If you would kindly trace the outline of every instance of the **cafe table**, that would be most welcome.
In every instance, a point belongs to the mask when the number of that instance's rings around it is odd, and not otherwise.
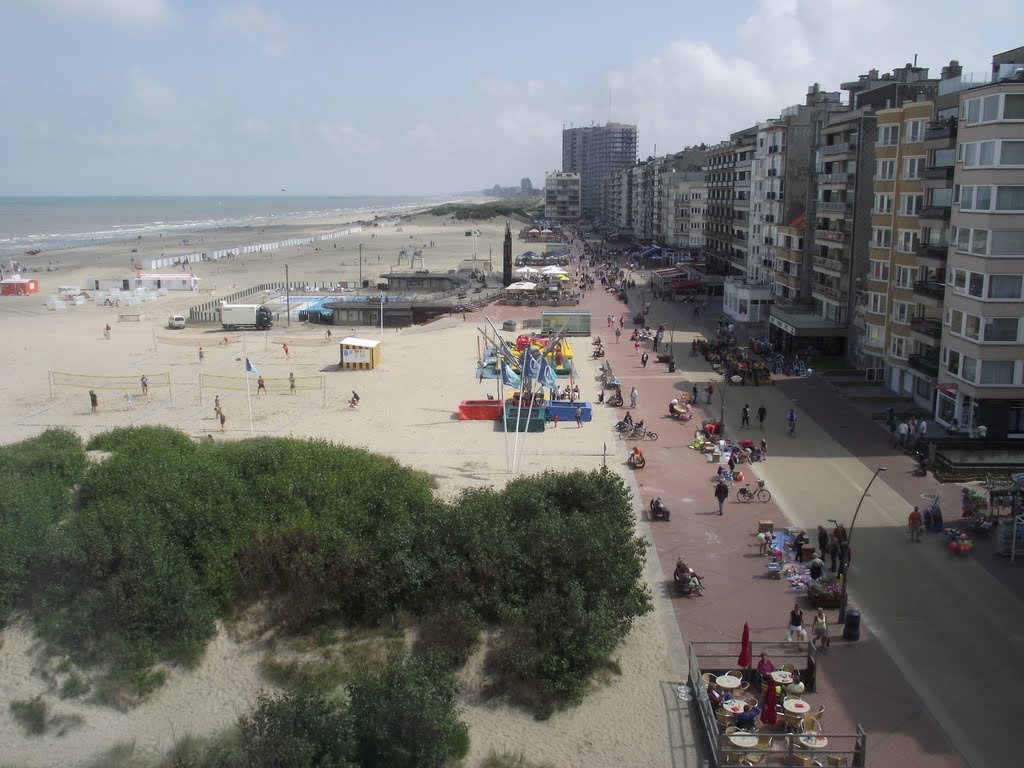
[[[808,735],[802,735],[797,739],[800,745],[807,748],[814,749],[821,749],[827,747],[829,742],[827,738],[819,735],[810,734]]]
[[[792,714],[801,715],[806,714],[810,712],[810,705],[804,700],[797,698],[795,699],[791,698],[789,699],[785,699],[782,704],[784,710]]]
[[[724,702],[721,704],[721,708],[726,711],[733,714],[740,714],[743,710],[744,702],[733,699]]]
[[[740,678],[730,675],[724,675],[716,677],[715,684],[720,688],[726,690],[732,690],[740,687],[742,681]]]
[[[776,670],[771,673],[772,680],[780,685],[790,685],[793,681],[793,677],[792,673],[786,670]]]
[[[758,735],[743,733],[736,733],[729,735],[729,741],[735,746],[748,749],[757,747],[759,743]]]

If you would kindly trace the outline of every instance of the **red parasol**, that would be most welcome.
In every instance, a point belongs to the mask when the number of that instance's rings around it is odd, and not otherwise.
[[[751,664],[751,653],[749,631],[749,625],[745,622],[742,634],[741,649],[737,664],[744,669],[749,668]]]
[[[774,726],[778,723],[776,688],[774,682],[768,677],[766,690],[762,706],[762,711],[760,715],[761,722],[767,725]]]

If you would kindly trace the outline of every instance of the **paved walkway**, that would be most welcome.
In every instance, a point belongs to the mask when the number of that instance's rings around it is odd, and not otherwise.
[[[661,435],[658,443],[644,442],[647,468],[636,473],[644,509],[652,496],[661,495],[673,510],[672,520],[648,525],[669,589],[674,561],[681,554],[707,578],[708,594],[702,598],[673,598],[675,611],[684,640],[738,640],[744,621],[751,623],[752,640],[781,640],[793,601],[810,605],[780,582],[768,579],[754,539],[758,518],[801,526],[812,532],[830,517],[849,524],[860,495],[878,465],[887,466],[864,503],[852,538],[851,606],[863,611],[864,625],[860,643],[846,643],[837,637],[820,658],[816,699],[826,704],[828,729],[849,732],[859,722],[869,733],[869,765],[991,766],[1012,764],[1016,694],[1010,689],[1024,633],[1020,601],[972,557],[953,558],[933,536],[921,545],[910,544],[903,531],[909,507],[939,488],[932,480],[911,477],[912,460],[889,449],[886,434],[825,384],[815,379],[787,381],[771,387],[723,387],[703,359],[689,357],[689,341],[714,326],[706,316],[695,322],[691,306],[654,301],[648,323],[674,328],[677,372],[652,361],[643,369],[626,333],[619,345],[605,325],[607,314],[625,315],[627,332],[634,327],[630,320],[639,302],[635,291],[630,309],[603,291],[593,291],[583,302],[594,314],[594,334],[604,337],[608,360],[626,387],[637,386],[640,402],[635,414]],[[696,382],[700,390],[711,377],[725,394],[726,425],[734,435],[743,403],[767,406],[768,461],[753,467],[774,494],[771,504],[729,502],[720,518],[712,495],[714,468],[688,447],[695,424],[679,424],[667,416],[667,401]],[[793,402],[800,418],[797,438],[787,437],[783,415]],[[628,448],[610,436],[623,461]],[[712,414],[718,416],[722,404],[717,393]],[[947,510],[959,510],[954,498],[946,498]]]

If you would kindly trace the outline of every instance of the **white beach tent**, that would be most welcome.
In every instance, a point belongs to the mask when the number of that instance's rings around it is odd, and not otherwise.
[[[525,281],[518,281],[520,282],[515,282],[507,286],[506,290],[511,291],[528,291],[535,290],[537,286],[536,283]]]
[[[566,275],[568,274],[567,270],[554,265],[549,265],[540,270],[542,275]]]
[[[538,274],[542,271],[539,269],[527,266],[524,266],[514,270],[514,274],[524,276],[528,276]]]

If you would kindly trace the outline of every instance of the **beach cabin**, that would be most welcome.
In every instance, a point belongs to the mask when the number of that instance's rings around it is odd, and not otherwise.
[[[36,294],[39,290],[38,280],[30,278],[21,278],[19,275],[0,281],[0,295],[11,295],[16,296]]]
[[[127,292],[131,290],[133,277],[89,277],[84,280],[83,285],[85,290],[94,291],[103,291],[116,293],[122,291]]]
[[[340,342],[340,365],[341,369],[360,370],[369,370],[374,369],[380,364],[381,342],[376,340],[370,340],[353,337],[347,337]]]
[[[135,279],[135,287],[153,290],[184,291],[197,291],[199,278],[191,273],[182,272],[165,274],[155,273],[139,273]]]

